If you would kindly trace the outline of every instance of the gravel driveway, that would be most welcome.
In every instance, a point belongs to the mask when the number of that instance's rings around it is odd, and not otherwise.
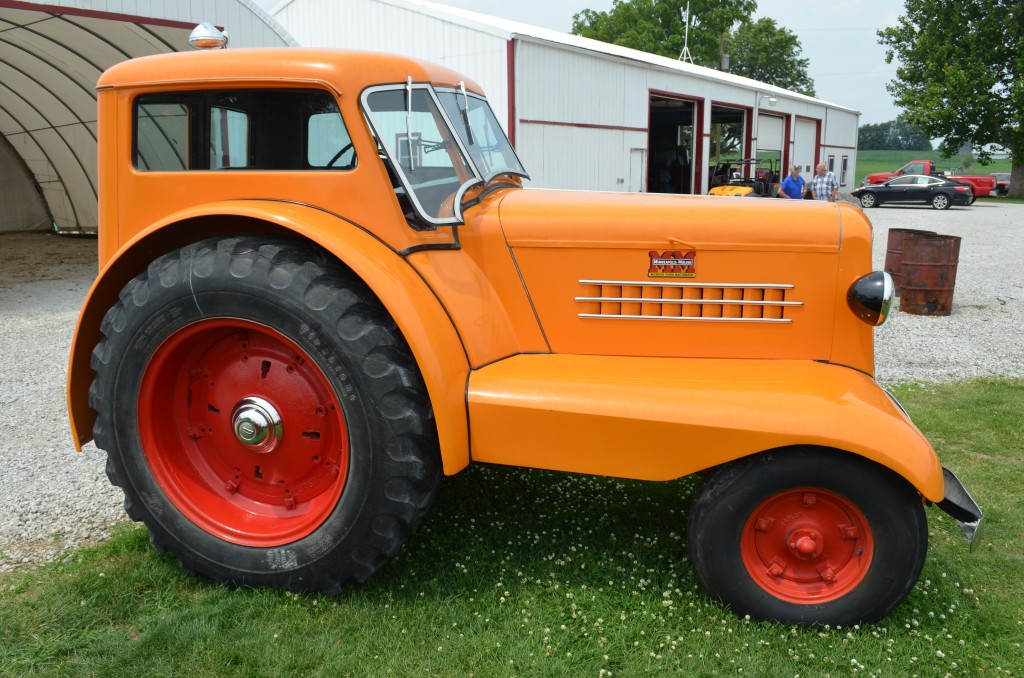
[[[105,540],[114,524],[124,520],[120,490],[110,486],[103,471],[105,457],[90,443],[80,455],[73,450],[65,407],[66,363],[77,313],[96,271],[96,241],[34,234],[0,234],[0,354],[5,359],[0,380],[0,425],[3,432],[0,482],[0,572],[60,558],[69,549]],[[953,313],[950,317],[915,316],[894,311],[888,322],[877,331],[876,355],[878,378],[885,383],[909,381],[946,381],[985,375],[1024,377],[1024,343],[1019,336],[1024,324],[1024,205],[985,201],[970,207],[941,212],[920,207],[884,207],[867,212],[875,225],[874,267],[882,268],[889,228],[919,228],[962,237]]]

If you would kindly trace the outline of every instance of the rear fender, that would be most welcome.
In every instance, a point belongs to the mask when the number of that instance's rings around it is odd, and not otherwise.
[[[470,366],[459,335],[435,295],[403,258],[362,228],[338,216],[307,206],[283,202],[240,200],[197,206],[170,216],[138,234],[105,262],[80,311],[71,351],[67,385],[67,400],[73,439],[78,449],[91,439],[95,413],[88,405],[88,393],[94,374],[90,366],[91,352],[101,339],[100,324],[107,310],[115,304],[121,289],[157,257],[206,238],[246,232],[289,235],[319,244],[355,272],[373,291],[392,315],[413,352],[433,405],[446,475],[462,470],[469,462],[468,427],[465,411],[465,385]]]

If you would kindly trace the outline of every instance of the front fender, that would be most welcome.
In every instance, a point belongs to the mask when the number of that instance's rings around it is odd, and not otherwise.
[[[472,372],[468,395],[474,461],[648,480],[666,480],[705,470],[751,454],[799,445],[839,450],[865,457],[900,474],[931,502],[942,501],[945,491],[942,469],[935,451],[902,409],[869,375],[846,367],[807,360],[692,359],[554,355],[518,355]]]
[[[339,216],[305,205],[274,201],[238,200],[198,206],[172,215],[142,231],[107,259],[87,296],[79,316],[71,349],[67,386],[67,401],[73,439],[78,449],[90,440],[96,413],[88,406],[88,391],[94,376],[90,363],[91,352],[101,339],[100,323],[109,308],[116,302],[121,289],[159,256],[199,240],[245,232],[290,235],[318,244],[350,268],[373,290],[395,320],[415,356],[434,409],[445,473],[452,474],[467,466],[469,459],[468,428],[465,406],[465,386],[469,370],[469,362],[460,337],[435,295],[404,259],[362,227]]]

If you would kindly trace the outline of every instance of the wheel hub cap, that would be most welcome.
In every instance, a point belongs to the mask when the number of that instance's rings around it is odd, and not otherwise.
[[[266,400],[256,397],[250,397],[242,399],[235,408],[232,415],[232,427],[237,440],[248,449],[256,453],[263,454],[270,453],[275,449],[283,434],[283,426],[280,416],[274,407]]]
[[[810,529],[798,530],[791,536],[789,544],[790,549],[794,556],[802,560],[811,560],[820,556],[823,550],[824,543],[822,537],[816,530]]]

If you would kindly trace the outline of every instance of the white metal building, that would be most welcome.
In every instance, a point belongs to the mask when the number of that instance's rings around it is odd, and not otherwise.
[[[738,135],[742,157],[775,157],[784,165],[799,164],[808,179],[817,160],[828,163],[844,185],[853,184],[859,112],[738,76],[584,38],[418,0],[282,0],[272,14],[301,45],[390,51],[441,63],[472,78],[482,86],[537,186],[620,191],[707,192],[721,137]]]
[[[232,46],[275,46],[296,44],[265,12],[248,0],[49,0],[45,3],[0,0],[0,232],[16,230],[51,230],[88,233],[97,231],[97,196],[96,81],[107,67],[132,57],[164,52],[188,50],[188,34],[202,20],[230,28]]]

